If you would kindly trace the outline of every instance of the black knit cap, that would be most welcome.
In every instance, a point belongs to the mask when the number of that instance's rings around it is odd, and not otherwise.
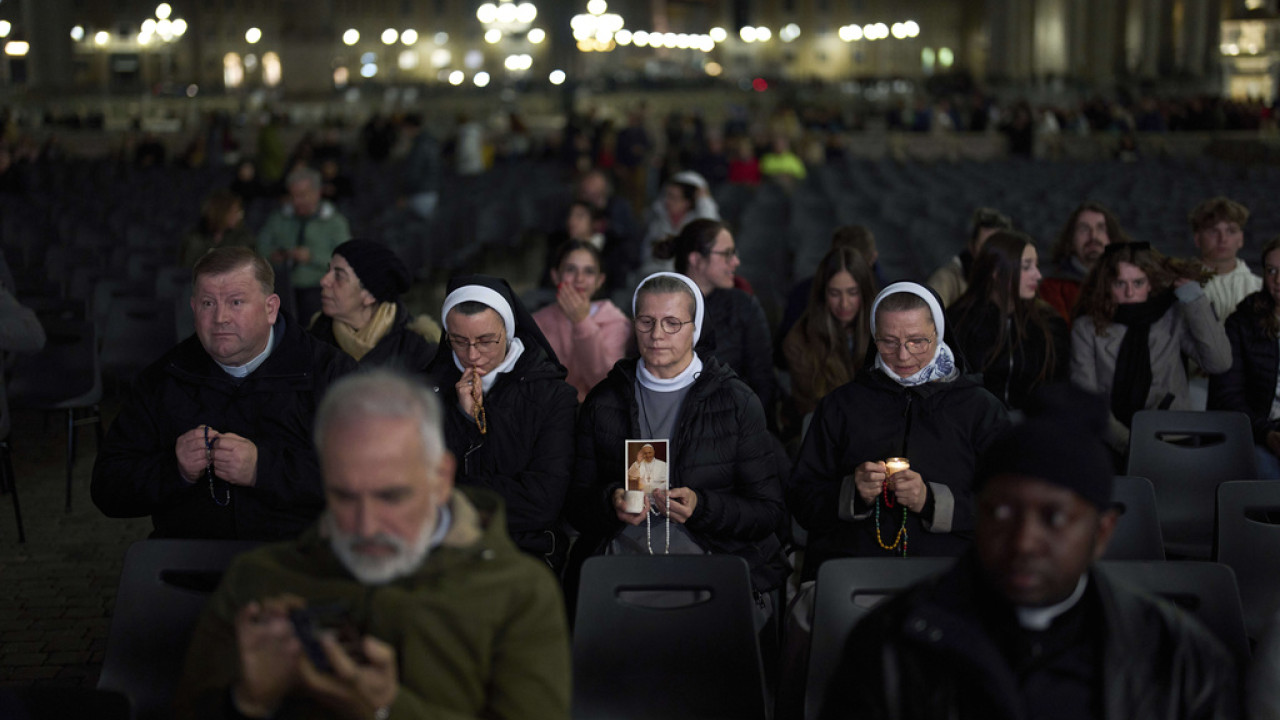
[[[402,261],[388,248],[380,243],[361,239],[353,239],[339,245],[334,249],[333,254],[342,256],[349,264],[362,285],[379,302],[392,302],[409,289],[412,281],[412,275]]]
[[[1026,407],[1027,419],[1004,433],[983,454],[979,461],[975,478],[975,492],[980,492],[988,479],[1001,475],[1021,475],[1046,481],[1073,491],[1103,511],[1112,507],[1113,469],[1110,454],[1102,439],[1107,425],[1107,406],[1103,398],[1065,384],[1047,387],[1035,394]]]

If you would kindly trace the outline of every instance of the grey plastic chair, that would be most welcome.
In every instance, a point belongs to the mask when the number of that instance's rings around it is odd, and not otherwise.
[[[648,719],[664,717],[750,720],[767,718],[764,673],[754,621],[749,567],[744,559],[733,555],[694,555],[650,556],[594,556],[583,564],[573,636],[574,718]],[[684,595],[688,598],[659,606],[636,597],[637,591]]]
[[[98,687],[123,693],[131,702],[138,720],[167,717],[171,714],[172,695],[180,676],[191,634],[206,602],[234,557],[261,544],[251,541],[151,539],[132,544],[125,556]]]
[[[1104,555],[1105,560],[1166,560],[1156,503],[1155,491],[1150,481],[1144,477],[1116,476],[1114,480],[1113,500],[1121,513],[1114,533]]]
[[[1126,585],[1170,601],[1196,617],[1223,645],[1236,662],[1237,669],[1242,673],[1248,668],[1251,656],[1250,646],[1244,625],[1240,596],[1232,568],[1220,563],[1200,561],[1102,561],[1097,566],[1118,584]]]
[[[1243,606],[1246,629],[1251,638],[1260,639],[1280,605],[1280,480],[1242,480],[1222,483],[1218,489],[1218,525],[1216,555],[1217,561],[1231,567],[1235,573]]]
[[[1128,475],[1149,478],[1154,486],[1158,513],[1167,551],[1173,555],[1202,559],[1210,558],[1214,534],[1214,510],[1218,483],[1257,476],[1251,425],[1244,413],[1225,411],[1144,411],[1137,412],[1133,419],[1129,450]]]
[[[66,320],[46,318],[42,320],[47,338],[46,346],[40,352],[22,357],[14,366],[8,386],[10,406],[52,412],[65,410],[67,421],[67,447],[65,511],[71,510],[74,465],[76,454],[76,429],[83,424],[95,425],[96,438],[100,447],[103,431],[99,407],[103,394],[95,327],[91,321]]]
[[[818,571],[814,612],[805,694],[805,719],[816,718],[832,675],[842,656],[849,635],[856,623],[881,601],[927,578],[945,571],[953,566],[955,558],[844,558],[828,560],[822,564]]]

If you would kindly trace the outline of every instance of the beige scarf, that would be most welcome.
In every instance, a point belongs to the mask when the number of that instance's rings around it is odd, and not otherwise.
[[[394,323],[397,307],[394,302],[383,302],[378,307],[371,319],[363,328],[357,331],[344,322],[337,320],[333,322],[333,333],[340,348],[359,362],[389,331]]]

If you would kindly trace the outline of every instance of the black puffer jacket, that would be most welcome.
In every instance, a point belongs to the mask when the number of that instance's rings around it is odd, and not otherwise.
[[[833,557],[898,555],[880,547],[877,538],[873,509],[857,498],[856,520],[840,520],[839,511],[842,482],[865,462],[905,456],[927,484],[935,519],[927,531],[920,514],[908,513],[906,524],[909,556],[952,556],[962,554],[971,544],[975,513],[971,485],[977,457],[1009,425],[1004,405],[978,383],[975,376],[962,376],[952,382],[933,382],[907,389],[876,369],[868,369],[819,401],[788,485],[788,508],[809,534],[802,579],[815,579],[819,563]],[[884,541],[890,545],[902,521],[899,511],[881,521]]]
[[[457,481],[462,484],[486,488],[500,495],[505,503],[508,529],[515,543],[527,553],[541,558],[558,571],[567,555],[567,537],[558,526],[572,472],[574,453],[574,423],[578,392],[565,381],[566,372],[553,355],[535,323],[513,297],[507,283],[477,276],[451,282],[450,291],[461,284],[487,284],[512,302],[516,320],[516,333],[525,347],[512,370],[500,376],[483,398],[488,432],[482,436],[475,421],[460,409],[455,386],[461,377],[448,342],[441,343],[429,370],[442,401],[446,444],[457,460]]]
[[[105,437],[94,467],[91,490],[94,502],[108,517],[153,517],[155,537],[217,538],[269,540],[291,539],[314,521],[324,506],[320,469],[312,438],[314,413],[324,392],[339,376],[356,369],[351,357],[303,332],[298,324],[281,313],[275,329],[277,346],[263,364],[242,381],[233,379],[209,357],[195,334],[177,345],[139,375],[132,397],[124,405]],[[177,437],[201,425],[208,425],[218,432],[239,434],[257,444],[257,486],[231,488],[231,503],[223,508],[213,501],[206,478],[189,484],[180,477],[175,451]],[[218,495],[227,492],[227,486],[219,482]]]
[[[412,317],[404,303],[397,303],[395,320],[387,333],[359,362],[361,367],[391,367],[413,373],[424,373],[437,351],[437,346],[409,327]],[[333,319],[320,313],[310,328],[310,333],[317,338],[335,347],[339,347],[333,331]]]
[[[1277,374],[1280,369],[1280,346],[1275,338],[1268,338],[1262,329],[1260,315],[1253,305],[1260,293],[1267,293],[1265,289],[1243,299],[1225,323],[1225,329],[1231,348],[1232,362],[1229,370],[1219,375],[1211,376],[1209,385],[1208,408],[1212,410],[1227,410],[1243,412],[1250,416],[1256,444],[1264,445],[1267,432],[1280,430],[1280,420],[1268,420],[1276,393]]]
[[[1025,340],[1019,344],[1013,336],[1012,319],[991,302],[986,302],[961,316],[952,307],[947,310],[947,327],[954,335],[956,345],[954,349],[961,353],[970,369],[981,373],[984,387],[1011,408],[1022,408],[1028,396],[1039,386],[1068,378],[1071,354],[1069,329],[1065,321],[1047,304],[1039,303],[1035,309],[1046,321],[1048,336],[1033,322],[1028,321]],[[987,356],[999,337],[1001,323],[1007,324],[1005,347],[988,363]],[[1042,381],[1039,377],[1050,344],[1054,351],[1053,361]]]
[[[1016,625],[1011,609],[1001,609],[1000,601],[981,589],[976,561],[966,557],[951,571],[917,586],[876,608],[853,629],[818,716],[825,720],[852,717],[872,720],[954,718],[982,718],[990,720],[1021,720],[1027,716],[1026,704],[1018,689],[1021,678],[1015,675],[998,644],[1016,631],[1002,629]],[[1094,568],[1083,602],[1091,603],[1100,619],[1101,666],[1096,673],[1101,683],[1101,717],[1110,720],[1162,720],[1240,718],[1235,663],[1215,638],[1176,607],[1128,588],[1102,570]]]
[[[670,486],[694,489],[699,500],[685,528],[709,552],[737,554],[750,564],[754,589],[762,592],[780,586],[789,571],[776,533],[784,514],[782,491],[760,401],[727,365],[700,353],[704,366],[681,406],[671,446]],[[625,440],[641,438],[635,393],[637,359],[620,360],[606,378],[586,398],[578,422],[577,458],[568,507],[568,518],[582,534],[577,544],[585,550],[580,557],[598,553],[624,527],[612,507],[612,492],[621,487],[625,468]]]
[[[714,290],[705,297],[705,318],[703,324],[703,341],[718,360],[732,368],[757,395],[766,411],[766,418],[771,419],[777,393],[772,361],[772,342],[768,323],[759,301],[754,297],[737,288]]]

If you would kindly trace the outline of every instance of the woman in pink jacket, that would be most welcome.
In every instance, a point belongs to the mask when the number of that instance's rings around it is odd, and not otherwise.
[[[609,300],[591,300],[605,282],[600,251],[591,242],[570,240],[559,247],[550,275],[557,288],[556,302],[534,313],[533,318],[568,371],[567,381],[577,389],[579,402],[583,401],[588,393],[626,353],[631,334],[631,321]]]

